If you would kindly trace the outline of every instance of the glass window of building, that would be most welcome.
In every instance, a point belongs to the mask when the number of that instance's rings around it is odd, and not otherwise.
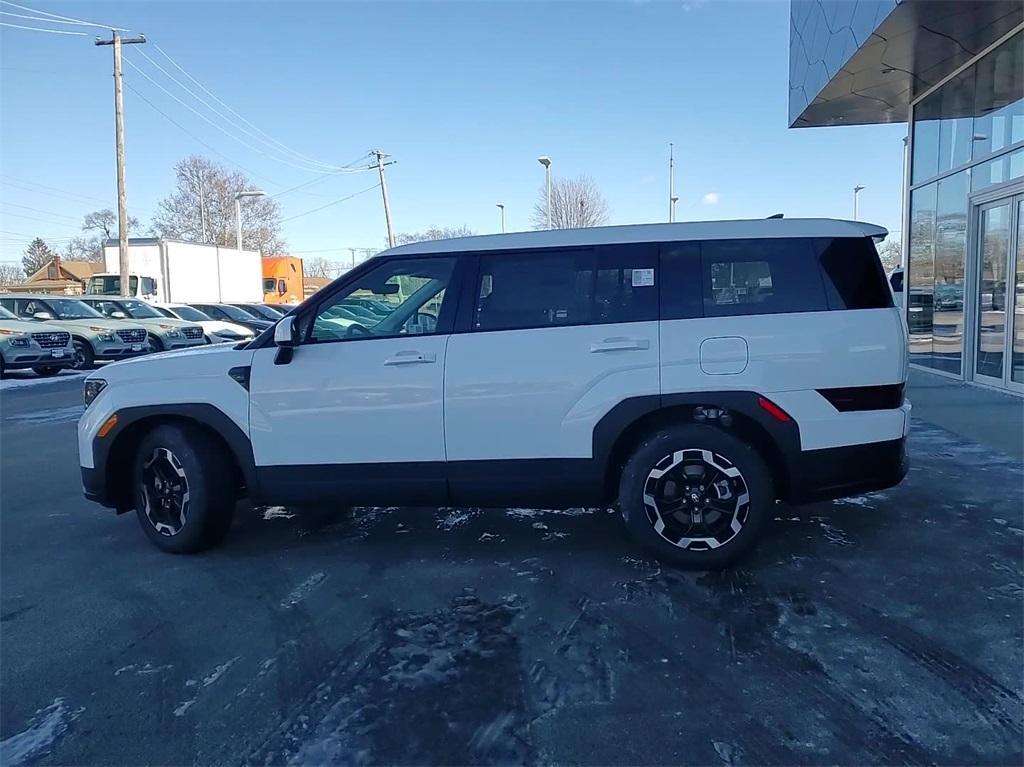
[[[915,185],[938,174],[938,162],[941,104],[941,92],[935,92],[914,107],[912,170],[912,181]]]
[[[934,233],[934,289],[932,295],[932,367],[960,375],[963,355],[964,325],[964,283],[967,236],[968,204],[968,187],[967,170],[940,180],[937,185],[936,218]]]
[[[1024,149],[1020,149],[979,164],[972,169],[972,178],[971,185],[972,191],[977,191],[990,186],[1006,182],[1024,176]]]
[[[911,360],[919,364],[931,366],[933,347],[932,341],[933,319],[935,217],[937,198],[937,184],[932,184],[913,191],[911,197],[909,272],[906,296]]]
[[[938,165],[937,169],[939,173],[965,165],[971,160],[974,131],[974,91],[975,73],[972,67],[945,84],[936,95],[939,102],[942,119],[939,124]]]
[[[981,59],[975,66],[976,71],[975,92],[974,157],[979,158],[1024,140],[1024,37],[1024,33],[1019,33]]]

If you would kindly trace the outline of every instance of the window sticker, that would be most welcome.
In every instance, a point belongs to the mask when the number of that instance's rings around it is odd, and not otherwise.
[[[647,287],[654,286],[655,282],[655,270],[652,268],[647,268],[643,269],[632,269],[632,287]]]

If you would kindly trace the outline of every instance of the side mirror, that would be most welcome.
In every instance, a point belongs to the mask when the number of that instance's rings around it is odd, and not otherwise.
[[[114,319],[126,319],[127,315],[121,311],[112,311],[109,316]]]
[[[274,341],[278,349],[274,361],[274,365],[286,365],[291,362],[297,342],[294,317],[288,316],[278,321],[274,329]]]
[[[50,320],[54,319],[52,314],[48,312],[44,311],[38,311],[33,314],[34,319],[43,321]]]
[[[278,321],[274,331],[274,342],[279,347],[286,347],[290,348],[297,345],[297,341],[295,332],[294,317],[285,317]]]

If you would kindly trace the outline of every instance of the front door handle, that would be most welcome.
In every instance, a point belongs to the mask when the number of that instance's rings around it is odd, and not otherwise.
[[[650,348],[650,341],[646,339],[639,339],[620,337],[606,338],[599,342],[592,343],[590,349],[591,353],[597,353],[621,351],[642,350],[646,350]]]
[[[423,353],[415,351],[402,351],[385,360],[384,365],[388,366],[403,365],[428,364],[436,362],[436,354],[432,353]]]

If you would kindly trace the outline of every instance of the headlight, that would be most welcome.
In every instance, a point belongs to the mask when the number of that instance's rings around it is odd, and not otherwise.
[[[101,342],[111,342],[115,341],[115,336],[113,332],[105,331],[97,333],[97,337]]]
[[[9,344],[14,347],[27,347],[29,344],[29,336],[13,331],[0,329],[0,336],[9,336],[8,341]]]
[[[84,382],[83,391],[83,399],[86,408],[90,405],[107,385],[106,381],[102,379],[93,379],[89,378]]]
[[[178,330],[173,329],[166,332],[167,337],[172,338],[178,338],[182,335]]]

